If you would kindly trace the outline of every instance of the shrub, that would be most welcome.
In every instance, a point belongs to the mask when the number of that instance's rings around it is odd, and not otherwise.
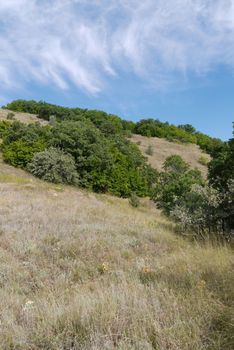
[[[178,174],[180,174],[184,173],[189,169],[189,165],[178,155],[172,155],[168,157],[167,157],[163,165],[163,169],[167,172]]]
[[[20,139],[8,144],[3,144],[2,148],[3,152],[3,159],[8,163],[16,167],[18,167],[25,168],[27,165],[32,159],[35,153],[39,152],[44,150],[46,146],[45,145],[44,141],[39,139],[35,142],[30,142]]]
[[[56,117],[53,115],[52,114],[49,118],[49,123],[52,127],[53,126],[56,124]]]
[[[215,187],[221,190],[227,188],[227,183],[228,185],[229,180],[234,180],[234,138],[232,138],[226,143],[221,147],[220,147],[209,164],[209,169],[208,176],[210,184]]]
[[[44,180],[55,183],[78,184],[78,172],[77,174],[74,158],[70,155],[65,154],[64,152],[58,149],[50,148],[46,150],[35,154],[32,160],[28,165],[27,168],[32,174]]]
[[[129,203],[132,207],[136,208],[139,207],[140,203],[138,196],[134,193],[132,193],[129,199]]]
[[[7,133],[7,131],[11,124],[9,124],[11,123],[4,120],[2,121],[0,121],[0,138],[3,138]]]
[[[203,185],[203,180],[200,171],[193,169],[189,169],[189,165],[185,162],[183,160],[180,156],[172,155],[165,160],[163,168],[165,170],[159,174],[157,184],[153,192],[151,197],[156,203],[158,207],[162,209],[168,216],[179,202],[183,201],[185,196],[190,190],[193,184],[198,184]]]
[[[183,201],[178,202],[175,207],[171,212],[171,216],[181,223],[183,229],[191,228],[194,232],[200,235],[203,235],[207,232],[218,232],[221,228],[221,222],[219,222],[219,211],[217,210],[220,206],[222,200],[219,192],[211,187],[194,184],[191,188],[189,192],[185,194]]]
[[[8,120],[14,120],[14,118],[15,114],[11,112],[8,112],[7,117]]]
[[[190,191],[187,192],[182,200],[177,202],[174,208],[170,212],[170,216],[180,223],[180,227],[184,231],[189,229],[199,236],[206,237],[215,234],[216,237],[221,237],[229,240],[233,238],[234,220],[234,181],[230,179],[225,190],[221,191],[208,185],[192,185]]]
[[[145,153],[150,156],[154,155],[153,154],[153,149],[152,145],[149,145],[147,148]]]
[[[202,165],[207,166],[209,162],[210,161],[206,158],[208,157],[202,156],[200,156],[198,162]]]

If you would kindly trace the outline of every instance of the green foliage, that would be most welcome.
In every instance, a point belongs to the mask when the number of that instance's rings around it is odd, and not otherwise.
[[[234,138],[231,138],[228,143],[224,143],[222,147],[220,147],[209,164],[209,172],[208,176],[209,178],[210,184],[217,188],[221,190],[223,188],[227,188],[227,185],[230,180],[234,180]]]
[[[123,132],[122,120],[118,117],[114,115],[108,114],[104,112],[93,110],[87,110],[84,114],[85,118],[88,119],[93,122],[93,124],[105,135],[107,136],[124,133]]]
[[[167,123],[160,122],[159,120],[149,119],[143,119],[137,123],[135,129],[135,133],[140,134],[144,136],[153,137],[166,138],[172,141],[177,140],[181,142],[190,143],[196,143],[196,137],[190,133],[183,129]]]
[[[42,151],[46,148],[50,130],[46,127],[42,127],[38,124],[25,125],[19,122],[14,122],[7,125],[3,137],[2,152],[3,150],[3,157],[6,162],[14,166],[24,168],[32,159],[34,154],[38,152]]]
[[[166,122],[164,123],[158,120],[150,119],[144,119],[136,123],[135,127],[134,132],[141,135],[149,137],[154,137],[165,138],[170,141],[177,141],[185,143],[194,143],[200,146],[200,148],[208,153],[213,154],[218,148],[222,146],[223,142],[218,139],[212,138],[204,134],[197,132],[196,129],[189,124],[184,125],[180,125],[177,127]]]
[[[200,156],[198,162],[202,165],[207,166],[209,162],[208,158],[204,156]]]
[[[89,121],[68,121],[57,124],[52,130],[52,135],[50,141],[50,145],[62,149],[73,156],[75,160],[78,173],[80,177],[80,184],[85,187],[91,188],[97,192],[109,192],[121,196],[129,196],[133,190],[140,196],[148,195],[149,190],[147,177],[145,171],[146,163],[139,150],[136,146],[119,135],[115,137],[110,138],[106,136]]]
[[[134,193],[133,192],[130,196],[129,200],[129,204],[133,207],[135,208],[139,207],[140,203],[138,196]]]
[[[38,117],[49,121],[51,116],[55,117],[57,121],[69,120],[78,121],[90,120],[99,129],[106,135],[111,135],[119,133],[125,134],[128,130],[128,135],[133,131],[135,124],[132,122],[123,120],[117,116],[100,111],[94,110],[90,110],[78,108],[71,108],[63,107],[51,104],[41,101],[37,102],[32,100],[30,101],[21,100],[17,100],[10,103],[4,107],[13,111],[30,113],[38,115]]]
[[[39,152],[45,149],[45,143],[41,140],[38,139],[37,141],[33,143],[22,140],[24,139],[20,139],[18,140],[11,142],[13,143],[3,145],[2,150],[3,148],[3,157],[4,161],[16,167],[19,167],[24,168],[32,159],[35,153]]]
[[[164,163],[164,171],[159,174],[157,185],[152,195],[152,199],[156,202],[157,206],[162,209],[166,214],[170,215],[171,212],[179,202],[183,201],[186,195],[190,190],[193,184],[202,184],[203,180],[200,172],[194,169],[190,170],[188,165],[179,155],[173,155],[168,157]]]
[[[190,124],[180,125],[177,127],[166,122],[161,122],[156,119],[143,119],[136,123],[131,121],[123,120],[117,116],[100,111],[77,108],[68,108],[46,103],[42,101],[37,102],[35,101],[16,100],[3,107],[13,111],[32,113],[38,115],[38,117],[49,121],[51,114],[55,117],[57,121],[69,120],[78,121],[90,120],[99,130],[107,136],[112,136],[118,134],[129,136],[133,133],[139,134],[144,136],[153,137],[165,138],[170,141],[177,141],[185,143],[194,143],[200,146],[205,151],[212,155],[222,145],[222,141],[208,136],[199,132]]]
[[[230,233],[233,228],[234,220],[233,221],[234,213],[234,182],[229,182],[227,190],[224,193],[208,185],[203,186],[199,185],[193,185],[182,201],[178,202],[170,214],[174,218],[179,222],[184,230],[191,229],[197,235],[204,237],[208,235],[214,234],[217,236],[226,237],[230,238]]]
[[[50,138],[50,127],[43,127],[38,123],[37,123],[26,125],[17,121],[16,121],[12,123],[11,123],[7,129],[7,131],[5,134],[4,140],[4,144],[7,145],[13,142],[21,139],[24,141],[31,143],[38,141],[39,139],[44,140],[45,144]]]
[[[62,165],[66,160],[71,177],[75,179],[73,174],[77,173],[79,177],[79,185],[97,192],[107,192],[124,197],[129,197],[133,191],[138,196],[146,196],[150,194],[155,182],[156,176],[156,172],[147,164],[145,159],[136,145],[128,141],[120,132],[121,126],[118,120],[113,116],[112,120],[115,121],[115,130],[105,124],[105,131],[102,116],[100,116],[98,128],[90,119],[69,120],[53,123],[54,125],[43,127],[38,124],[25,125],[18,122],[11,123],[4,135],[2,148],[5,161],[15,166],[26,168],[35,175],[46,180],[56,182],[77,183],[77,181],[69,179],[68,173],[64,178],[60,172],[66,173]],[[71,165],[73,159],[75,170]],[[54,148],[61,150],[56,152]],[[52,150],[45,150],[52,147]]]
[[[52,148],[47,149],[47,150],[34,154],[33,158],[30,163],[27,164],[27,170],[31,172],[33,175],[38,177],[46,181],[57,183],[73,184],[77,185],[79,183],[78,174],[76,170],[76,167],[74,159],[71,155],[67,155],[62,151],[58,149]]]
[[[217,147],[214,153],[214,157],[209,164],[209,185],[198,181],[195,181],[188,186],[188,181],[185,182],[185,175],[191,175],[191,171],[186,170],[181,161],[173,159],[167,159],[166,163],[164,167],[165,173],[161,175],[161,190],[157,190],[155,198],[164,211],[178,221],[184,230],[190,229],[197,235],[204,237],[214,235],[217,237],[233,238],[234,222],[234,139],[232,138],[228,143],[224,143],[221,147]],[[173,174],[176,174],[176,178],[173,179]],[[174,164],[172,167],[171,162]]]
[[[195,134],[196,133],[196,129],[191,125],[190,124],[187,124],[183,125],[178,125],[178,128],[182,129],[191,134]]]
[[[0,138],[3,138],[7,133],[7,131],[11,124],[9,123],[11,122],[6,121],[2,120],[4,121],[0,121]]]
[[[67,153],[73,156],[81,181],[81,185],[85,187],[93,188],[97,191],[105,191],[107,185],[105,182],[106,178],[105,173],[111,163],[111,153],[109,148],[107,139],[102,134],[90,121],[83,122],[79,121],[75,122],[71,121],[66,121],[58,124],[53,128],[51,138],[49,144],[54,147],[62,149]]]
[[[132,132],[133,134],[135,127],[135,123],[132,121],[125,120],[121,120],[122,124],[123,130]]]
[[[163,165],[163,169],[167,172],[174,174],[182,174],[186,172],[189,168],[189,165],[178,155],[172,155],[168,157],[167,158]]]

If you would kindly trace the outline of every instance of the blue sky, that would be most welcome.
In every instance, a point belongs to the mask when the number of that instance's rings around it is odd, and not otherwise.
[[[73,0],[0,0],[0,105],[17,98],[43,100],[61,105],[100,109],[117,114],[127,119],[136,120],[151,117],[177,124],[189,123],[195,126],[198,130],[226,140],[232,136],[232,121],[234,121],[234,0]]]

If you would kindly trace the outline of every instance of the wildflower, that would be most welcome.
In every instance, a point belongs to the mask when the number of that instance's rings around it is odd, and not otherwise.
[[[34,304],[35,303],[31,300],[28,300],[25,304],[23,308],[23,310],[27,312],[28,311],[29,311],[33,308]]]
[[[205,280],[199,280],[197,284],[197,288],[201,290],[203,290],[205,288],[206,284]]]
[[[142,270],[142,272],[146,274],[151,272],[151,269],[148,267],[144,267]]]
[[[99,268],[99,272],[102,274],[103,274],[109,270],[109,268],[108,263],[103,262],[100,266]]]

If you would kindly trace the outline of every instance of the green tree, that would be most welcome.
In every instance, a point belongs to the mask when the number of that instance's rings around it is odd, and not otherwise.
[[[166,172],[174,174],[182,174],[186,172],[189,168],[189,165],[178,155],[172,155],[168,157],[167,158],[163,164],[163,168],[165,171]]]
[[[43,140],[38,139],[37,141],[33,143],[25,141],[21,139],[20,140],[14,141],[12,143],[5,145],[4,144],[2,148],[3,152],[3,157],[4,161],[16,167],[18,167],[25,168],[27,165],[32,159],[35,153],[39,152],[44,150],[46,146]]]
[[[189,169],[187,162],[186,164],[180,156],[174,155],[167,158],[164,163],[163,167],[164,171],[159,174],[157,184],[152,194],[152,198],[156,203],[158,207],[162,209],[168,216],[179,202],[183,201],[185,196],[190,190],[193,184],[203,184],[203,180],[200,171],[193,169]]]
[[[234,138],[232,138],[220,148],[218,152],[217,151],[213,158],[209,164],[209,171],[208,176],[210,183],[211,184],[215,187],[221,189],[219,190],[227,188],[228,183],[230,180],[234,180]]]

